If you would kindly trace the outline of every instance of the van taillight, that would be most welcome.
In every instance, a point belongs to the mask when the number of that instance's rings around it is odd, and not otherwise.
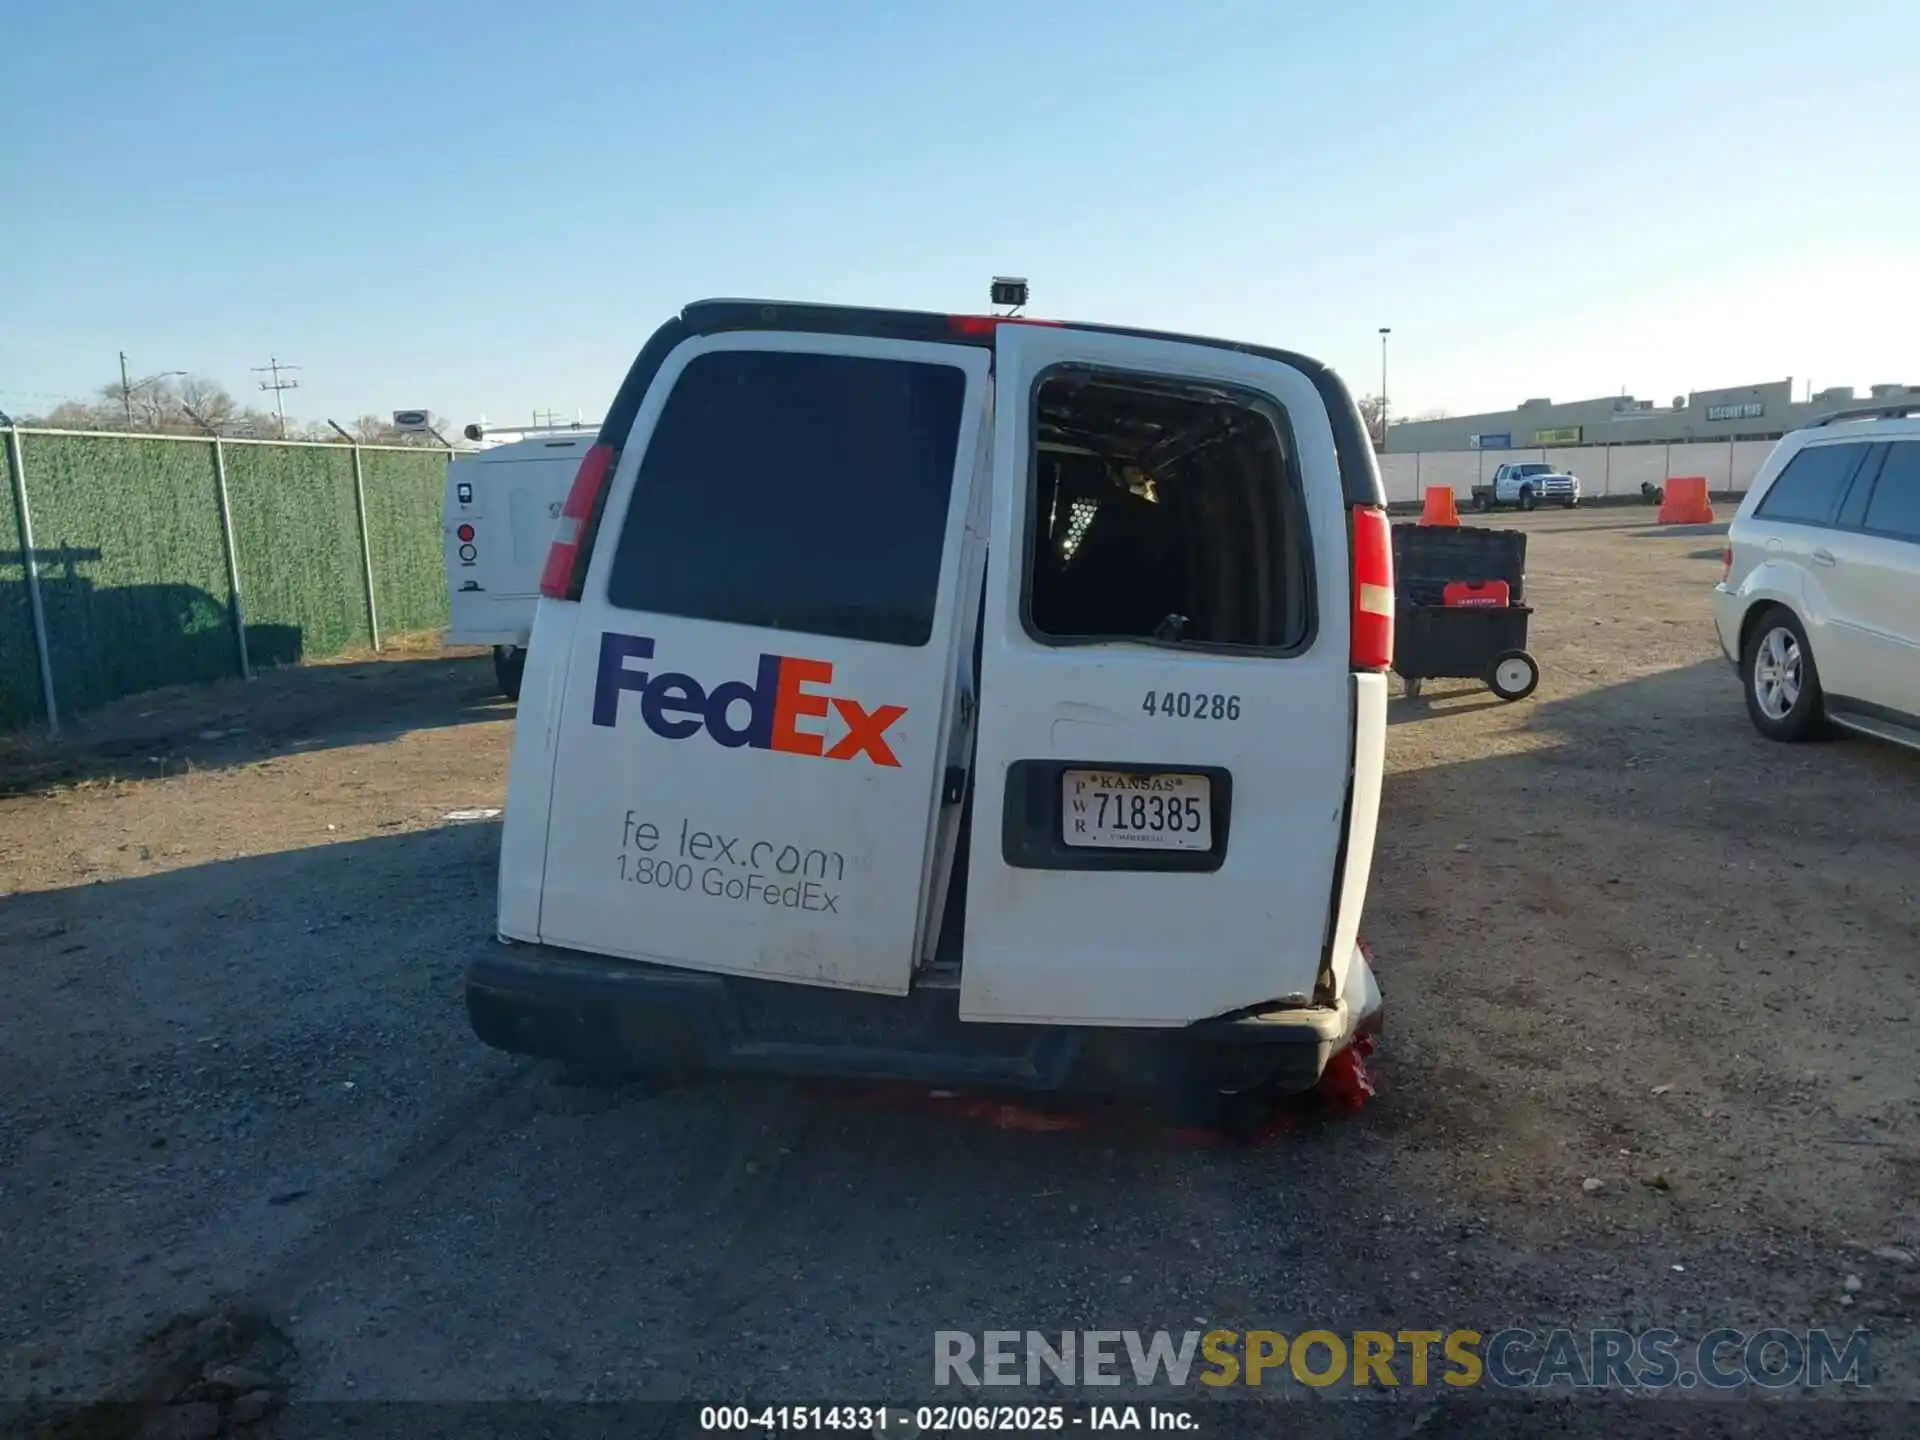
[[[1383,671],[1391,667],[1393,655],[1394,595],[1391,526],[1384,508],[1357,506],[1351,510],[1351,545],[1353,588],[1351,640],[1351,667],[1357,670]]]
[[[614,453],[611,446],[595,443],[583,457],[560,513],[539,586],[544,597],[565,600],[578,600],[582,591],[587,556],[584,546],[591,542],[586,530],[610,480]]]
[[[1722,558],[1723,570],[1722,583],[1729,581],[1734,555],[1730,544],[1723,547]]]
[[[949,328],[953,333],[965,336],[991,336],[1000,325],[1021,325],[1059,327],[1065,322],[1021,316],[1004,316],[955,314],[947,316]]]

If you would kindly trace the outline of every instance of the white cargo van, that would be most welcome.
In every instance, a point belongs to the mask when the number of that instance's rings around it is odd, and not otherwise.
[[[491,645],[500,690],[511,699],[518,696],[543,566],[563,502],[595,434],[590,429],[560,433],[535,433],[494,447],[457,456],[449,465],[443,511],[444,555],[450,598],[449,645]]]
[[[1260,347],[1107,327],[742,301],[690,305],[642,348],[572,486],[545,570],[514,737],[499,870],[498,940],[469,968],[467,1006],[479,1037],[505,1050],[615,1068],[757,1070],[1037,1089],[1113,1087],[1199,1075],[1214,1093],[1312,1087],[1331,1056],[1380,1022],[1380,994],[1358,941],[1382,779],[1393,612],[1390,533],[1374,456],[1348,389],[1320,363]]]

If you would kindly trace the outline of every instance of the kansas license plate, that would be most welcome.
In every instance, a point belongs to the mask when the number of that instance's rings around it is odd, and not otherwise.
[[[1063,772],[1062,839],[1067,846],[1147,850],[1205,851],[1211,848],[1211,788],[1208,776],[1176,773],[1130,774],[1075,769]]]

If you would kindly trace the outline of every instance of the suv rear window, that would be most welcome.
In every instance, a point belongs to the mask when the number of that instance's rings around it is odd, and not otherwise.
[[[1862,523],[1865,529],[1899,538],[1920,541],[1920,440],[1891,443]]]
[[[1765,518],[1816,524],[1831,524],[1856,469],[1870,447],[1864,442],[1809,445],[1794,456],[1764,496],[1756,512]]]
[[[923,646],[930,638],[966,383],[962,369],[935,363],[799,352],[721,351],[695,357],[674,384],[641,463],[608,581],[608,601],[619,608],[909,646]]]

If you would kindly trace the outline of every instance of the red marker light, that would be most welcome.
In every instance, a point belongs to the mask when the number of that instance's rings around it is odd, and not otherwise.
[[[955,314],[947,317],[950,330],[956,334],[967,336],[988,336],[994,334],[997,328],[1003,325],[1045,326],[1058,327],[1062,325],[1062,321],[1018,316],[1002,316]]]
[[[461,524],[457,530],[457,537],[463,543],[471,543],[475,537],[475,531],[473,526],[469,524]]]

